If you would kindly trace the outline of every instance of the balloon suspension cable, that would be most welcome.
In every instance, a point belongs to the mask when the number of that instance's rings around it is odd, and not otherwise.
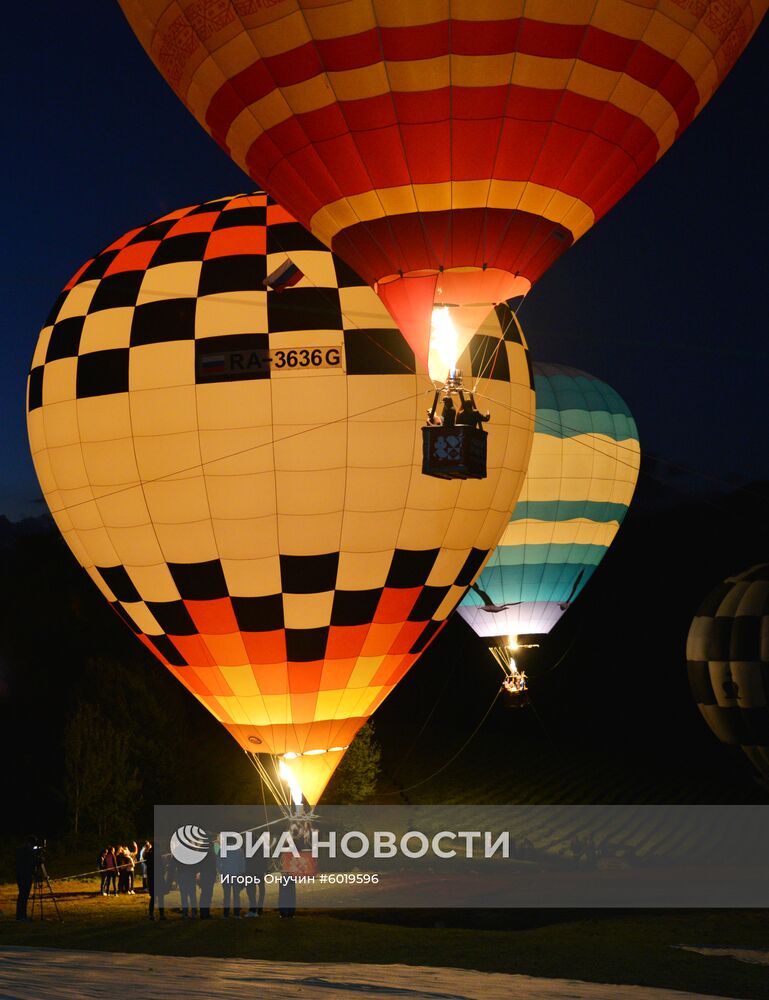
[[[427,426],[442,426],[448,428],[456,426],[467,426],[480,428],[480,424],[487,423],[490,419],[490,413],[483,414],[477,409],[474,392],[464,389],[461,369],[454,368],[449,370],[444,385],[435,390],[432,406],[427,412]],[[437,412],[441,403],[441,413]],[[454,402],[458,400],[459,406]]]
[[[555,431],[565,430],[574,433],[573,441],[582,447],[594,452],[600,456],[610,458],[619,465],[637,472],[637,464],[630,460],[625,460],[618,456],[617,452],[626,452],[631,459],[637,455],[637,440],[634,447],[622,441],[596,441],[596,434],[592,432],[581,437],[579,428],[571,426],[563,421],[551,420],[537,412],[536,418],[537,424],[546,430],[551,429]],[[523,427],[529,419],[529,413],[521,408],[512,406],[483,393],[479,393],[480,398],[487,398],[510,413],[521,417]]]
[[[483,726],[504,689],[499,687],[481,719],[468,737],[458,750],[440,767],[427,777],[415,783],[395,791],[380,793],[380,797],[387,797],[401,795],[426,784],[445,771],[465,750],[470,744]]]
[[[522,704],[528,704],[528,680],[526,672],[519,669],[514,655],[521,649],[538,648],[539,644],[535,643],[519,643],[517,636],[509,636],[506,642],[490,646],[489,650],[502,670],[503,676],[502,687],[515,700]]]
[[[271,754],[259,754],[249,751],[245,751],[247,758],[258,773],[263,788],[266,787],[283,813],[288,817],[293,814],[291,798],[282,781],[276,780],[274,776],[279,773],[279,756]],[[271,768],[266,765],[262,758],[266,756],[270,757]]]
[[[504,338],[500,338],[496,343],[490,352],[488,342],[484,343],[483,353],[478,361],[478,369],[473,384],[471,392],[474,395],[478,388],[482,379],[488,378],[488,374],[493,370],[500,352],[503,348],[504,344]]]

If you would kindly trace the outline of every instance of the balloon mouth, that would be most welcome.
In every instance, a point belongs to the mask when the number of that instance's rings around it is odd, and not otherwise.
[[[435,305],[448,304],[459,306],[484,306],[487,311],[496,303],[527,294],[533,284],[529,279],[520,274],[484,264],[480,266],[474,265],[417,269],[392,273],[378,278],[374,283],[374,290],[379,294],[389,292],[387,286],[402,280],[434,279],[433,301]]]
[[[294,760],[303,757],[319,756],[328,753],[334,753],[346,751],[349,747],[349,744],[345,746],[337,746],[329,748],[317,749],[300,752],[289,751],[281,755],[281,760]]]
[[[493,267],[466,266],[447,269],[423,269],[387,275],[377,281],[374,288],[418,359],[426,366],[433,381],[443,383],[448,370],[456,366],[456,362],[495,305],[527,294],[532,284],[527,278]]]

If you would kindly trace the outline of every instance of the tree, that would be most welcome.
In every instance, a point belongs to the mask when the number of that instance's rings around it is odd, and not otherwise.
[[[140,786],[137,772],[131,761],[131,745],[127,733],[117,730],[95,705],[80,703],[66,728],[64,741],[65,763],[65,784],[73,830],[76,835],[87,829],[102,835],[117,827],[125,829],[133,826],[135,811],[135,798]]]
[[[372,796],[375,792],[380,769],[381,747],[376,740],[373,723],[369,720],[359,731],[346,753],[333,777],[329,787],[329,799],[341,803],[360,802]]]

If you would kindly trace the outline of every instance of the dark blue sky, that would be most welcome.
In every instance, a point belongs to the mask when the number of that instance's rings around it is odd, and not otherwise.
[[[769,477],[769,451],[766,440],[769,356],[765,299],[769,287],[767,157],[769,142],[769,25],[765,23],[710,105],[646,178],[548,273],[529,296],[520,314],[534,357],[580,367],[610,382],[627,400],[638,421],[643,449],[690,471],[685,483],[699,489]],[[28,453],[24,415],[25,378],[39,328],[62,285],[85,259],[121,233],[170,209],[245,190],[253,186],[204,133],[154,70],[114,2],[76,5],[50,2],[11,9],[5,15],[5,190],[2,262],[4,364],[0,392],[0,510],[14,518],[40,511],[39,492]]]

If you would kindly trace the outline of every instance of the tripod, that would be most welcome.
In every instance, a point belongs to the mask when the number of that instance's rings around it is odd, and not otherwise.
[[[43,909],[44,900],[48,899],[53,904],[57,918],[61,923],[62,919],[56,897],[53,891],[44,861],[40,858],[36,858],[33,877],[32,890],[30,895],[31,909],[31,919],[35,920],[35,907],[39,906],[39,920],[44,920]]]

